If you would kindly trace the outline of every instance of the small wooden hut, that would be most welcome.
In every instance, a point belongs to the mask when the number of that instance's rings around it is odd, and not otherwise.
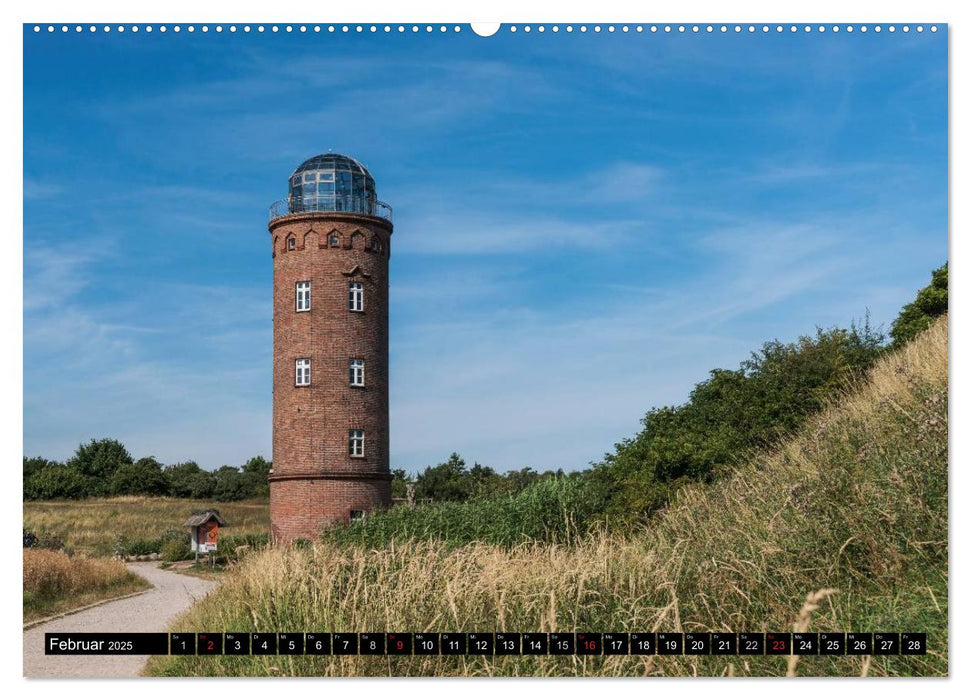
[[[226,526],[226,522],[222,519],[217,509],[207,509],[209,510],[196,511],[185,521],[184,526],[190,528],[191,536],[191,550],[195,555],[197,562],[200,554],[216,552],[218,545],[219,528]]]

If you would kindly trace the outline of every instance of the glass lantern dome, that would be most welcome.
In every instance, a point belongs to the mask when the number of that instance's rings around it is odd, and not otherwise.
[[[366,168],[355,159],[336,153],[327,153],[312,157],[297,167],[289,179],[289,192],[286,202],[277,202],[271,209],[271,217],[314,211],[357,213],[391,219],[391,207],[377,200],[374,179]]]

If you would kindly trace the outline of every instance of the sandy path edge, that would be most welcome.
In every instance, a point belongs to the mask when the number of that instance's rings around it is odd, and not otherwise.
[[[50,622],[78,613],[82,612],[91,608],[103,605],[127,598],[134,597],[149,592],[151,588],[101,600],[78,608],[77,608],[26,623],[23,624],[23,632],[40,625]]]
[[[129,569],[141,576],[155,587],[110,601],[105,601],[33,626],[23,631],[24,676],[30,678],[86,677],[137,677],[148,659],[148,655],[128,656],[49,656],[44,654],[44,634],[49,633],[92,632],[165,632],[174,618],[204,597],[217,586],[216,582],[159,569],[157,562],[128,563]]]

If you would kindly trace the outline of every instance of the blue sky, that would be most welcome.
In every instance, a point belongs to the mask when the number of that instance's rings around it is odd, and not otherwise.
[[[790,340],[819,326],[845,325],[865,314],[886,327],[947,256],[947,30],[934,34],[522,34],[307,34],[24,33],[24,452],[62,459],[90,437],[117,436],[136,457],[151,454],[168,463],[194,458],[210,469],[271,451],[271,273],[266,206],[285,195],[288,175],[304,158],[331,149],[359,158],[375,176],[379,197],[395,207],[391,287],[392,466],[414,470],[454,452],[497,468],[583,468],[635,431],[651,406],[680,403],[712,367],[734,367],[766,339]]]

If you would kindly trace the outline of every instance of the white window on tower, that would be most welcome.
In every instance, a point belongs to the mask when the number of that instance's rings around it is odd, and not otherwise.
[[[360,359],[351,359],[349,364],[350,376],[350,386],[364,387],[364,361]]]
[[[308,281],[301,281],[296,283],[296,311],[298,312],[309,311],[311,307],[311,283]]]
[[[303,358],[296,360],[296,375],[295,382],[296,386],[309,386],[311,382],[311,363],[310,359]]]
[[[352,457],[364,457],[364,430],[349,430],[349,455]]]
[[[355,510],[351,509],[350,512],[350,521],[354,522],[365,519],[365,512],[362,510]]]
[[[348,290],[348,298],[349,310],[359,312],[363,312],[364,308],[364,291],[363,284],[358,282],[350,282]]]

